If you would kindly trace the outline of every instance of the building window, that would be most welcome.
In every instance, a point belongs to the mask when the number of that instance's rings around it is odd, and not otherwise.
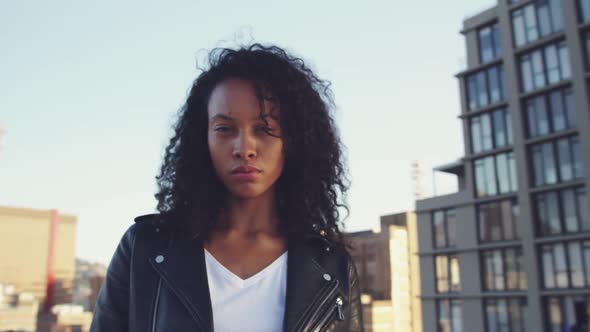
[[[503,194],[516,191],[517,187],[516,169],[513,152],[506,153],[503,153],[474,160],[476,196],[481,197],[491,196],[499,194]]]
[[[501,56],[502,50],[501,45],[500,32],[498,23],[491,24],[493,25],[486,26],[478,30],[480,63],[488,62],[497,58]]]
[[[490,113],[486,113],[479,116],[472,117],[470,120],[471,136],[472,149],[473,153],[478,153],[506,146],[512,144],[512,127],[510,113],[505,109],[501,109]]]
[[[460,273],[458,257],[455,255],[437,255],[435,257],[436,287],[437,293],[457,292],[461,290],[460,279],[459,273]]]
[[[446,299],[444,300],[437,300],[437,317],[438,325],[437,332],[463,332],[462,315],[462,300],[454,300]]]
[[[527,288],[526,275],[524,271],[522,252],[521,248],[507,248],[502,249],[483,251],[481,256],[483,263],[483,286],[484,290],[489,291],[522,290]]]
[[[534,196],[534,213],[537,227],[537,231],[540,236],[554,235],[556,234],[586,232],[590,231],[590,216],[588,210],[589,205],[587,201],[586,192],[585,188],[574,188],[558,191],[553,191],[538,194]]]
[[[525,102],[528,124],[528,133],[530,137],[545,135],[554,132],[574,128],[576,121],[574,99],[571,88],[554,91],[547,95],[542,95],[531,98]]]
[[[516,240],[520,238],[518,226],[519,212],[519,207],[516,200],[505,200],[489,203],[477,205],[478,218],[479,238],[480,242],[488,242],[510,240]]]
[[[590,0],[579,0],[579,10],[582,22],[586,23],[590,22]]]
[[[580,152],[580,144],[578,136],[573,136],[554,141],[535,145],[531,148],[533,168],[534,182],[535,186],[553,184],[564,181],[569,181],[583,177],[583,167]]]
[[[512,12],[512,21],[515,45],[517,47],[523,46],[540,38],[563,29],[563,13],[561,0],[538,0],[533,3],[518,9]]]
[[[493,67],[492,67],[467,76],[467,89],[468,107],[470,111],[505,100],[504,79],[503,65],[498,65]]]
[[[568,49],[564,41],[554,44],[552,44],[525,54],[520,57],[521,82],[522,90],[526,92],[532,91],[570,78],[571,74]]]
[[[449,209],[447,210],[439,210],[432,213],[434,247],[439,248],[451,247],[456,245],[456,218],[454,209]]]
[[[585,58],[587,69],[590,69],[590,32],[587,32],[585,35]]]
[[[547,331],[556,332],[565,332],[586,331],[590,331],[590,296],[563,296],[559,297],[553,296],[545,298],[544,303],[545,319],[546,321]]]
[[[571,241],[573,242],[548,244],[540,246],[543,275],[543,285],[545,289],[564,288],[582,288],[590,286],[590,241]]]
[[[486,320],[486,332],[493,332],[504,331],[507,332],[520,332],[524,331],[524,313],[527,309],[527,301],[523,298],[496,298],[492,299],[485,299],[484,304]]]

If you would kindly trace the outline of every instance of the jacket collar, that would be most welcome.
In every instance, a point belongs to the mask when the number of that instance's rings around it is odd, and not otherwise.
[[[150,262],[152,266],[158,273],[166,285],[179,299],[189,312],[198,325],[205,331],[213,331],[212,309],[209,292],[204,253],[202,243],[197,237],[193,239],[185,239],[175,242],[172,246],[161,253],[152,255]]]
[[[213,318],[202,239],[196,238],[179,240],[169,248],[160,253],[153,254],[150,260],[152,266],[166,284],[179,299],[189,312],[195,321],[206,331],[213,331]],[[287,276],[287,283],[284,322],[284,331],[298,331],[303,319],[307,314],[318,294],[326,284],[326,270],[318,261],[317,256],[320,250],[317,241],[324,238],[310,234],[304,241],[294,241],[288,245]]]

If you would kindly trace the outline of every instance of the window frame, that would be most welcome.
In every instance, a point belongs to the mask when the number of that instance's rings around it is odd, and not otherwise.
[[[451,248],[456,247],[457,243],[456,244],[457,236],[456,231],[457,219],[456,212],[455,208],[448,208],[444,209],[439,209],[431,211],[431,217],[432,239],[432,247],[435,249]],[[436,217],[436,213],[442,213],[443,218],[442,221],[443,228],[444,246],[438,246],[437,233],[437,228],[435,227]],[[450,216],[451,214],[455,217],[452,219],[454,223],[454,230],[455,234],[450,234],[451,232],[449,225]]]
[[[584,169],[586,166],[583,162],[580,149],[581,149],[580,139],[578,135],[570,135],[531,145],[528,149],[529,153],[530,181],[535,188],[567,182],[575,181],[584,177]],[[572,174],[572,178],[564,178],[564,171],[560,147],[562,142],[566,142],[566,146],[568,151],[570,169],[566,170]]]
[[[447,304],[448,311],[449,329],[450,332],[456,332],[456,324],[461,324],[461,328],[457,329],[460,331],[464,331],[463,326],[463,307],[462,309],[463,301],[460,299],[437,299],[436,302],[436,331],[441,332],[445,332],[445,330],[441,328],[441,307],[443,303]],[[457,307],[461,312],[460,317],[455,317]]]
[[[511,291],[522,291],[526,290],[528,286],[526,282],[526,270],[523,264],[523,251],[521,247],[517,246],[511,246],[511,247],[481,250],[479,255],[481,264],[481,286],[484,293],[493,293]],[[509,271],[508,269],[508,251],[513,253],[515,271]],[[509,273],[515,273],[516,278],[514,287],[509,286],[511,283]],[[496,266],[496,258],[500,259],[501,266]],[[488,266],[492,267],[493,271],[488,271]],[[495,271],[498,267],[501,271]]]
[[[460,265],[459,258],[458,254],[454,253],[447,254],[438,254],[433,256],[434,260],[435,282],[435,294],[454,294],[460,292],[462,288],[461,284],[460,271]],[[439,258],[444,258],[446,263],[440,271],[445,271],[446,275],[444,277],[439,275],[439,263],[438,265]],[[456,263],[457,275],[454,274],[453,269],[453,261],[457,262]],[[441,290],[438,284],[444,284],[446,290]],[[454,283],[455,279],[457,281],[457,285],[455,287]]]
[[[546,290],[574,290],[587,289],[590,285],[590,267],[585,263],[590,262],[590,240],[585,239],[583,240],[559,241],[560,242],[548,243],[539,245],[539,265],[541,284],[541,289]],[[571,261],[570,244],[578,244],[578,254],[581,259],[581,263],[583,284],[575,287],[573,280],[573,273]],[[562,262],[556,258],[556,248],[562,248],[564,257],[563,262],[566,265],[563,271],[557,268],[557,264]],[[545,263],[546,253],[550,253],[551,267],[548,267]],[[561,273],[565,273],[565,286],[560,285],[559,279]],[[547,273],[550,273],[552,282],[548,284]]]
[[[483,307],[483,313],[485,325],[485,332],[498,331],[517,332],[521,332],[525,324],[524,313],[528,304],[526,297],[495,297],[493,298],[484,298],[482,303]],[[488,307],[491,303],[495,308],[492,316],[496,317],[495,322],[499,321],[499,315],[498,304],[500,301],[504,301],[506,310],[507,326],[503,330],[501,324],[496,323],[494,330],[489,329],[491,322]],[[514,317],[511,309],[515,303],[518,308],[518,317]]]
[[[504,66],[502,63],[493,65],[467,75],[463,80],[465,88],[467,103],[467,112],[473,112],[486,107],[504,102],[507,98],[504,79]],[[499,96],[496,101],[493,97],[492,86],[497,86]],[[490,83],[492,76],[495,76],[495,84]],[[491,74],[492,70],[496,72],[496,76]]]
[[[471,145],[470,150],[472,154],[484,153],[495,149],[509,147],[513,145],[512,121],[511,117],[512,115],[509,109],[505,107],[501,107],[469,118],[468,123]],[[485,135],[489,131],[489,138]],[[488,129],[484,126],[488,124]],[[489,144],[485,143],[489,140]]]
[[[517,241],[521,239],[521,236],[519,226],[520,211],[518,201],[515,197],[510,199],[505,199],[482,203],[476,205],[477,230],[478,232],[478,243],[482,244],[489,243],[495,243],[509,241]],[[493,208],[497,209],[498,213],[497,214],[499,221],[497,224],[499,227],[500,239],[493,239],[493,232],[490,223],[482,219],[482,208],[488,209],[488,211]],[[510,203],[511,218],[510,222],[512,237],[508,237],[506,228],[507,222],[505,219],[504,209],[503,204],[507,203]],[[484,230],[487,230],[488,240],[484,239],[482,236]]]
[[[543,321],[547,331],[553,331],[566,332],[571,330],[566,330],[565,326],[571,326],[572,322],[568,321],[570,318],[575,317],[575,312],[568,312],[568,308],[572,307],[565,304],[569,303],[573,304],[580,301],[584,303],[583,307],[588,319],[588,312],[590,312],[590,295],[584,294],[580,295],[557,295],[545,296],[542,300],[542,311],[544,315]],[[555,306],[558,311],[556,317],[558,321],[556,325],[552,325],[553,321],[551,306]]]
[[[563,31],[564,27],[563,6],[555,7],[558,3],[551,0],[540,0],[515,9],[510,12],[510,19],[512,32],[513,44],[514,48],[518,49],[536,41],[546,36]],[[546,32],[542,29],[540,15],[542,8],[546,9],[546,16],[548,25]],[[520,34],[522,31],[522,37]]]
[[[502,49],[501,34],[498,21],[482,26],[477,29],[478,50],[479,56],[479,63],[482,64],[490,62],[495,60],[501,57],[503,52]],[[490,58],[484,58],[483,46],[482,39],[482,32],[489,29],[489,51],[491,54]]]
[[[475,193],[474,192],[476,198],[490,197],[517,192],[518,188],[518,181],[516,171],[516,164],[513,151],[507,151],[484,156],[473,160],[472,163],[474,177],[473,177]],[[506,166],[508,178],[508,192],[502,192],[499,177],[499,164],[498,156],[506,154]],[[484,183],[480,185],[479,180],[483,176]],[[493,181],[487,181],[492,179],[493,176]],[[481,194],[479,189],[482,189]]]
[[[589,197],[585,186],[575,186],[557,190],[553,190],[540,192],[533,195],[531,200],[533,213],[532,215],[537,237],[543,237],[559,235],[585,233],[590,233],[590,221],[583,218],[590,218],[590,213],[587,206],[580,204]],[[547,219],[545,214],[539,206],[539,201],[544,200],[547,206],[550,195],[556,198],[558,227],[559,231],[555,232],[545,231],[545,224],[543,220]],[[575,215],[575,230],[571,230],[570,223],[567,212],[568,203],[565,198],[567,193],[571,193],[572,202]]]
[[[569,57],[569,50],[564,39],[549,44],[538,47],[523,54],[518,57],[518,61],[520,78],[520,91],[523,93],[529,93],[571,79],[571,63]],[[551,48],[555,48],[555,59],[557,62],[557,67],[553,68],[549,68],[547,53]],[[557,70],[557,78],[553,82],[550,77],[551,70]]]

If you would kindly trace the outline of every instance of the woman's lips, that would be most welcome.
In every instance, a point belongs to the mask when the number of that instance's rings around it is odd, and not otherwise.
[[[242,166],[234,167],[231,172],[232,173],[245,173],[256,172],[260,172],[260,169],[250,165],[240,165]]]
[[[259,172],[253,171],[249,171],[251,172],[236,172],[232,173],[232,177],[240,181],[250,181],[254,180],[259,176]]]
[[[261,171],[257,168],[253,166],[249,165],[241,165],[232,169],[231,174],[233,178],[239,181],[252,181],[256,179],[259,175]]]

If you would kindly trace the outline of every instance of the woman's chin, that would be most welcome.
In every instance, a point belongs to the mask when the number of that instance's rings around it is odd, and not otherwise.
[[[237,185],[234,184],[226,187],[228,191],[232,198],[240,200],[247,200],[256,199],[264,197],[268,195],[272,195],[273,191],[273,186],[268,187],[259,183],[242,183]]]
[[[247,200],[259,198],[259,197],[263,196],[264,192],[258,189],[254,188],[245,188],[241,187],[243,188],[233,188],[230,190],[230,194],[232,198],[239,200]]]

